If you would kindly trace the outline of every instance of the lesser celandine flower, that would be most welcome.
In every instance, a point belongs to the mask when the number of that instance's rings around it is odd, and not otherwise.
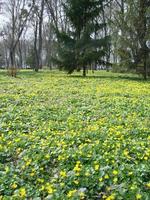
[[[112,194],[105,199],[107,200],[115,200],[115,194]]]
[[[12,189],[16,189],[17,188],[17,184],[15,183],[14,182],[11,186]]]
[[[114,176],[118,175],[118,171],[116,170],[115,170],[112,172]]]
[[[23,198],[26,197],[26,189],[25,188],[20,188],[19,191],[20,198],[21,197]]]
[[[96,164],[94,167],[95,171],[98,171],[100,166],[98,165],[100,164]]]
[[[146,184],[146,187],[150,189],[150,182]]]
[[[141,194],[137,194],[136,197],[137,200],[139,200],[143,197],[142,196]]]
[[[67,195],[67,197],[71,198],[71,197],[75,196],[73,195],[77,192],[76,188],[75,190],[70,190]]]
[[[107,173],[104,177],[105,179],[109,179],[109,177]]]
[[[49,183],[47,183],[45,189],[46,187],[46,191],[47,189],[48,194],[52,194],[54,191],[53,186]]]
[[[64,171],[60,171],[60,176],[64,178],[67,176],[66,172]]]

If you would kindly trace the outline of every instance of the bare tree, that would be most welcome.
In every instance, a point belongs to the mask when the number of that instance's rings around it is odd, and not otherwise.
[[[35,62],[34,60],[35,65],[34,68],[37,73],[39,69],[42,68],[42,55],[43,39],[43,30],[44,16],[45,0],[37,0],[34,6],[34,11],[33,9],[32,16],[33,16],[31,22],[33,28],[34,36],[34,52],[34,56]]]
[[[9,48],[10,60],[10,64],[11,74],[12,76],[16,76],[16,62],[15,58],[17,45],[19,44],[19,41],[27,24],[28,20],[34,5],[34,1],[24,0],[5,0],[5,13],[7,17],[8,20],[7,25],[4,30],[4,34],[8,37],[7,38],[8,43],[7,44]],[[8,30],[10,31],[7,31]]]
[[[65,2],[65,0],[45,0],[47,8],[48,13],[51,18],[52,18],[52,21],[54,25],[57,30],[61,30],[63,31],[67,30],[69,24],[68,23],[67,17],[66,17],[64,12],[63,11],[63,5]]]

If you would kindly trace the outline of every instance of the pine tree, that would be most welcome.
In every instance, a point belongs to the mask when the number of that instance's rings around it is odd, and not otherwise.
[[[69,25],[70,29],[66,32],[61,32],[57,31],[58,41],[59,45],[58,46],[59,54],[58,52],[57,62],[60,68],[62,68],[71,73],[75,70],[79,70],[83,69],[83,76],[86,76],[86,72],[88,65],[92,65],[94,63],[98,64],[103,62],[102,57],[104,58],[107,53],[109,40],[109,36],[102,37],[99,31],[103,31],[105,24],[100,23],[100,16],[102,12],[104,0],[66,0],[66,2],[63,6],[64,8],[64,12],[69,21]]]

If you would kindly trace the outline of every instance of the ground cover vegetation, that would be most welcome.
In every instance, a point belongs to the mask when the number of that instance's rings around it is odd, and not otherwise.
[[[150,179],[149,164],[150,148],[149,150],[150,138],[149,134],[150,126],[150,83],[138,80],[129,78],[122,75],[102,72],[92,77],[83,78],[75,75],[68,76],[62,73],[54,73],[42,72],[38,73],[30,72],[21,72],[17,79],[5,76],[3,71],[0,75],[0,80],[1,84],[0,89],[0,199],[52,199],[57,200],[77,199],[134,200],[139,199],[148,200],[150,196]]]

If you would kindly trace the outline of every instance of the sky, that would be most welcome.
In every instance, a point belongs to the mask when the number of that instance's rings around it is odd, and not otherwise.
[[[8,19],[4,16],[0,14],[0,30],[4,25],[5,23],[6,25],[7,20]]]
[[[5,11],[4,9],[3,11],[4,7],[2,3],[2,0],[0,0],[0,30],[7,21],[7,18],[4,13]]]

